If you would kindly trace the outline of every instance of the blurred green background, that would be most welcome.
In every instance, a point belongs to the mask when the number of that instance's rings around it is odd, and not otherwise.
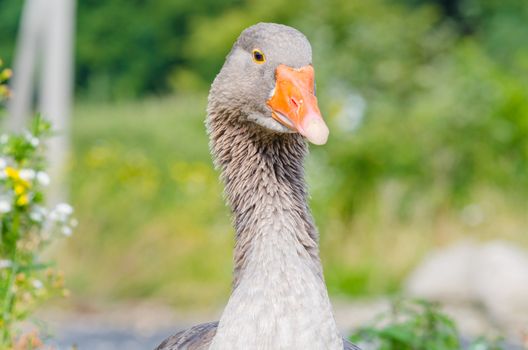
[[[332,132],[325,147],[313,147],[307,165],[312,207],[321,233],[321,248],[328,288],[333,295],[370,296],[397,292],[404,277],[428,250],[466,237],[482,241],[499,237],[528,247],[528,1],[518,0],[331,0],[327,1],[181,0],[79,0],[76,41],[76,99],[72,128],[73,150],[70,173],[71,198],[80,224],[75,236],[58,250],[74,296],[106,300],[151,298],[185,308],[203,304],[223,305],[230,291],[233,233],[216,171],[212,168],[204,125],[207,89],[241,30],[259,21],[285,23],[306,33],[313,47],[320,106]],[[22,2],[10,0],[0,0],[0,56],[11,65]]]

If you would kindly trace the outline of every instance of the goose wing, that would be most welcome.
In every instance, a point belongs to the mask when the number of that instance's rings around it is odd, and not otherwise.
[[[345,339],[343,339],[344,346],[344,350],[362,350],[359,347],[353,344],[347,340]]]
[[[211,322],[198,325],[186,330],[181,331],[163,341],[155,350],[207,350],[216,333],[218,322]],[[344,350],[361,350],[361,349],[347,340],[343,338],[344,346]]]
[[[207,350],[216,332],[218,322],[209,322],[211,323],[206,323],[195,326],[186,330],[181,331],[163,341],[155,350]]]

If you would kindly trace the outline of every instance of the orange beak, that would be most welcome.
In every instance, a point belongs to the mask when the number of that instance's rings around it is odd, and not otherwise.
[[[318,145],[325,144],[328,138],[329,131],[321,115],[314,92],[314,68],[310,65],[296,69],[280,64],[276,70],[276,83],[273,95],[266,103],[272,110],[272,117],[285,126],[298,132],[305,137],[311,142]]]

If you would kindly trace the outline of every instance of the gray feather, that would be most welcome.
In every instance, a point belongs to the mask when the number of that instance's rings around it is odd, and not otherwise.
[[[211,322],[209,323],[201,324],[193,327],[187,330],[181,331],[163,341],[155,350],[207,350],[216,332],[218,322]],[[361,349],[347,340],[343,338],[344,346],[344,350],[361,350]]]
[[[216,332],[218,322],[211,322],[198,325],[186,330],[181,331],[163,341],[155,350],[204,350],[208,348]]]

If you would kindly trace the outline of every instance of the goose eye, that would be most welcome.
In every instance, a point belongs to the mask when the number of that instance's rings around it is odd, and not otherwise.
[[[259,49],[255,49],[252,51],[253,55],[253,60],[258,63],[264,63],[265,61],[265,57],[263,53]]]

